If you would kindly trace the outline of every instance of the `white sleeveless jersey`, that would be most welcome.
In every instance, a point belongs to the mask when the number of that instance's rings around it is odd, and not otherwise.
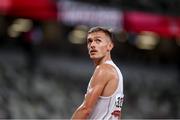
[[[115,120],[119,119],[119,116],[121,112],[121,109],[123,101],[124,94],[123,93],[123,78],[121,72],[117,66],[112,62],[114,61],[106,61],[105,64],[109,64],[113,66],[116,70],[118,74],[118,86],[114,93],[110,96],[106,97],[102,96],[100,96],[90,116],[89,115],[89,119],[98,119],[103,120],[101,119],[110,120]]]

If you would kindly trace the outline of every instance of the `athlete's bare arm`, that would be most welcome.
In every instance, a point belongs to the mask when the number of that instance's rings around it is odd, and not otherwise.
[[[79,108],[75,111],[72,117],[72,119],[87,119],[96,103],[99,97],[100,96],[101,96],[105,87],[109,82],[111,80],[116,79],[116,73],[115,73],[113,68],[110,65],[104,64],[97,66],[93,75],[90,81],[90,85],[86,94],[83,102]]]

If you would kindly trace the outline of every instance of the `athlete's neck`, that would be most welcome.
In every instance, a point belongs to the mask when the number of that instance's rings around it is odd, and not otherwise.
[[[96,66],[97,66],[101,64],[102,64],[107,61],[112,60],[111,57],[110,53],[109,55],[105,56],[102,58],[93,60],[95,65]]]

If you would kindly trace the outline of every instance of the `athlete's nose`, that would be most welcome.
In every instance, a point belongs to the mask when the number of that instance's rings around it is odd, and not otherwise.
[[[95,42],[93,41],[90,46],[91,48],[95,48]]]

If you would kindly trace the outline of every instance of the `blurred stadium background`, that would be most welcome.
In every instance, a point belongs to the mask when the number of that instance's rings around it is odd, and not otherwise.
[[[122,71],[124,78],[124,87],[125,99],[122,114],[124,119],[161,118],[180,118],[180,48],[180,0],[85,0],[0,0],[0,119],[28,119],[26,118],[38,119],[44,118],[51,119],[69,119],[75,109],[82,101],[86,91],[86,87],[90,78],[94,68],[92,63],[88,56],[86,48],[86,33],[89,28],[93,26],[102,26],[110,28],[114,32],[115,40],[115,47],[112,53],[112,58]]]

